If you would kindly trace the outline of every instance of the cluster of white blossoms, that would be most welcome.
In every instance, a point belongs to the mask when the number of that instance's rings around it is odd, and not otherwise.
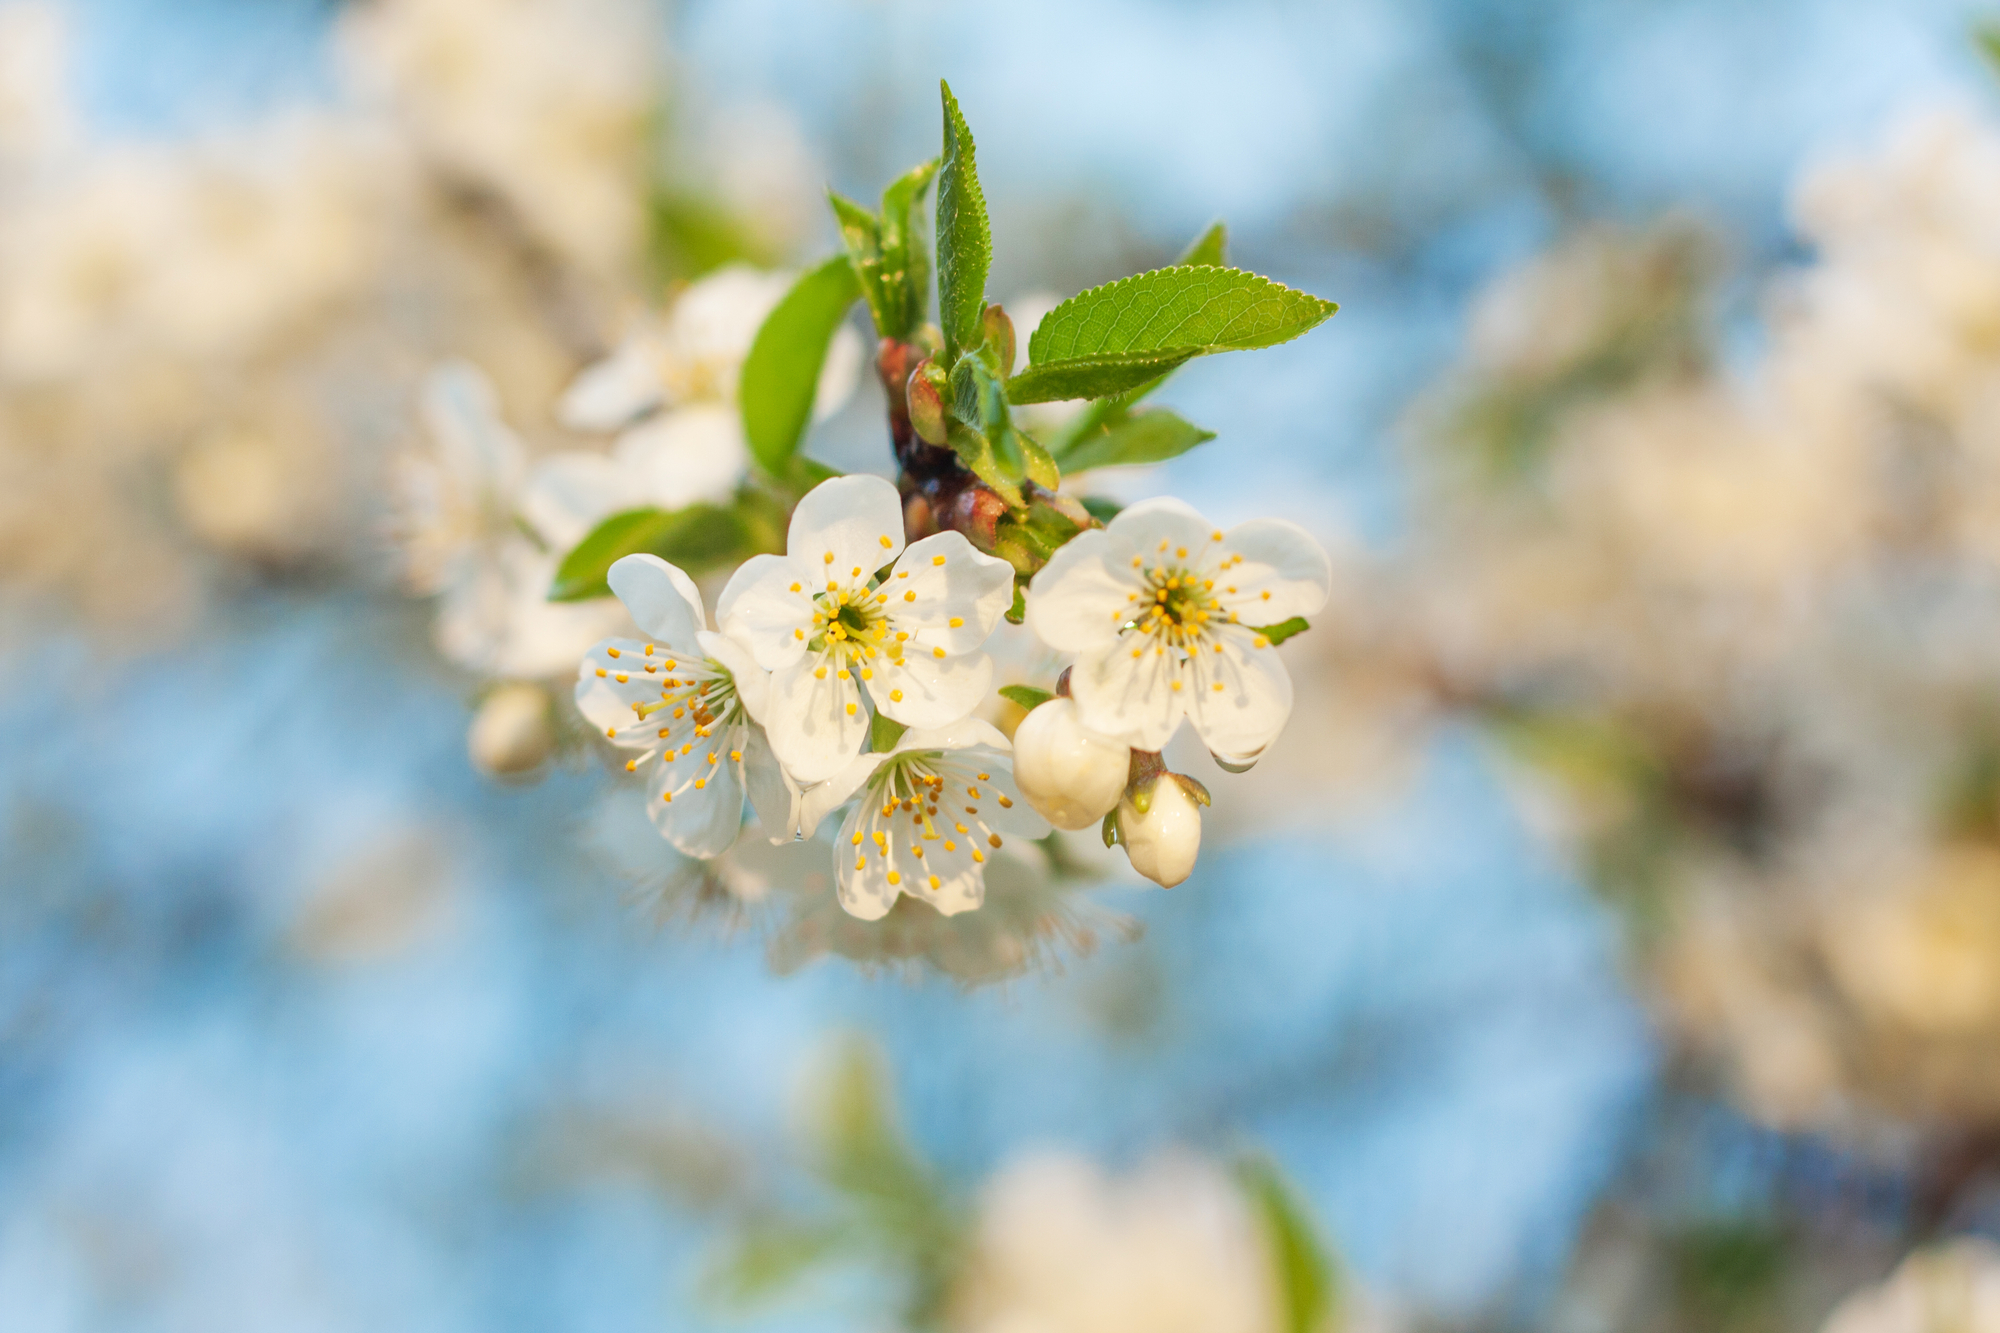
[[[625,510],[727,499],[743,481],[749,463],[734,397],[736,378],[758,327],[790,279],[733,265],[695,282],[608,357],[584,367],[558,402],[558,419],[577,432],[623,428],[609,452],[578,447],[530,458],[527,446],[505,420],[491,379],[468,362],[449,362],[431,372],[420,405],[431,447],[398,459],[398,529],[410,585],[438,600],[433,634],[446,659],[500,686],[485,695],[468,739],[475,761],[490,772],[532,771],[546,760],[556,739],[542,682],[565,676],[589,645],[631,623],[616,603],[604,600],[563,603],[548,599],[561,556],[607,516]],[[852,391],[859,360],[858,345],[841,340],[821,375],[820,410],[832,412]]]
[[[647,780],[651,819],[679,851],[710,858],[734,842],[746,792],[773,842],[812,836],[829,813],[851,801],[833,848],[841,904],[856,917],[879,919],[906,893],[950,916],[982,904],[986,861],[1011,836],[1033,838],[1107,819],[1138,872],[1171,887],[1191,871],[1200,840],[1199,783],[1165,771],[1157,753],[1186,721],[1224,764],[1247,766],[1277,737],[1291,709],[1291,683],[1265,628],[1320,610],[1332,584],[1328,555],[1298,526],[1260,519],[1225,533],[1177,500],[1142,502],[1065,544],[1026,589],[1026,622],[1048,647],[1073,656],[1067,697],[1048,698],[1022,720],[1013,741],[974,715],[991,691],[994,665],[984,646],[1015,598],[1014,567],[949,530],[906,544],[899,492],[877,476],[828,479],[805,496],[791,518],[785,553],[751,557],[722,588],[712,631],[691,579],[656,556],[629,555],[611,566],[610,583],[647,639],[607,638],[585,657],[576,692],[580,710]]]

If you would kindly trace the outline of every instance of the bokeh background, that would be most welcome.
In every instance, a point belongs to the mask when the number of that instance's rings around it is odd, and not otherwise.
[[[10,1330],[895,1328],[894,1272],[859,1259],[772,1303],[723,1300],[709,1278],[744,1217],[818,1206],[809,1150],[818,1071],[855,1036],[878,1051],[911,1143],[965,1199],[1023,1154],[1058,1148],[1127,1171],[1171,1146],[1215,1160],[1251,1148],[1279,1164],[1337,1259],[1352,1328],[1809,1330],[1912,1253],[2000,1223],[2000,89],[1974,35],[1979,9],[1943,0],[1400,0],[922,5],[883,0],[556,4],[556,0],[8,0],[0,5],[0,1326]],[[399,555],[395,460],[420,444],[419,385],[446,358],[478,363],[533,450],[570,445],[551,404],[637,315],[722,258],[795,266],[832,250],[824,186],[862,197],[937,148],[936,78],[949,77],[977,134],[997,253],[990,291],[1011,304],[1166,262],[1212,219],[1228,220],[1235,262],[1342,302],[1337,318],[1296,345],[1187,368],[1164,397],[1220,440],[1109,488],[1190,497],[1214,518],[1292,517],[1336,550],[1342,594],[1290,655],[1301,704],[1271,759],[1218,791],[1196,877],[1166,893],[1117,878],[1080,889],[1069,936],[980,973],[795,947],[750,873],[695,887],[586,754],[503,780],[468,756],[467,726],[495,678],[442,657]],[[872,387],[816,432],[812,452],[844,468],[889,468]],[[1907,1302],[1866,1329],[1987,1329]]]

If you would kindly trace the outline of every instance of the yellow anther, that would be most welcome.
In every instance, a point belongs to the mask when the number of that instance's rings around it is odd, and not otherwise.
[[[611,728],[607,728],[606,733],[607,738],[615,738],[616,734],[616,727]]]
[[[951,617],[948,622],[949,627],[955,629],[963,627],[964,622],[962,617]]]
[[[1141,568],[1143,564],[1143,558],[1139,556],[1134,556],[1132,562],[1132,567],[1136,569]]]
[[[1224,682],[1216,681],[1212,687],[1213,691],[1218,692],[1223,692],[1225,688]]]
[[[636,771],[637,764],[637,760],[627,760],[626,769],[628,773]]]
[[[956,822],[955,821],[954,826],[955,831],[961,834],[965,834],[970,831],[965,824]]]
[[[655,645],[651,644],[647,644],[644,648],[644,656],[652,656],[655,650]]]
[[[815,669],[814,673],[815,679],[825,679],[827,671],[823,665]]]
[[[990,780],[990,774],[982,772],[976,775],[978,780],[983,781]],[[940,784],[943,779],[939,779]]]
[[[1132,656],[1135,660],[1143,656],[1143,648],[1135,648],[1132,652]]]
[[[1187,548],[1183,547],[1179,547],[1175,549],[1177,558],[1185,559],[1187,556]]]
[[[938,876],[934,874],[928,877],[929,887],[933,890],[940,888],[940,880]]]
[[[899,689],[892,689],[890,695],[891,701],[900,702],[903,697],[903,692]]]
[[[899,872],[891,871],[888,876],[888,881],[891,886],[900,885],[901,879]]]
[[[857,857],[855,864],[855,868],[857,871],[865,869],[866,859],[865,861],[865,854]]]
[[[839,586],[837,582],[830,580],[826,586],[826,591],[831,592],[838,592]],[[836,598],[836,605],[839,601],[838,596]]]
[[[671,803],[673,797],[671,792],[663,792],[663,801],[667,803]]]
[[[1171,683],[1171,690],[1179,693],[1182,689],[1182,681],[1176,680]]]
[[[846,680],[850,679],[850,674],[845,667],[838,669],[836,674],[838,679],[842,680]]]
[[[988,840],[990,846],[996,849],[1000,848],[1003,844],[1000,835],[996,834],[991,834]]]
[[[939,646],[933,648],[933,654],[935,658],[941,659],[946,656],[946,652],[943,647]]]
[[[864,668],[861,674],[863,680],[872,680],[873,676],[872,669]]]
[[[607,673],[606,669],[600,667],[596,669],[595,673],[597,677],[602,678],[606,677],[608,673]]]
[[[916,595],[914,590],[907,590],[904,595],[905,602],[914,602]]]
[[[731,762],[741,762],[742,754],[740,750],[730,750],[729,755]]]
[[[676,661],[669,659],[664,662],[664,668],[670,671],[676,669],[677,665]]]
[[[967,789],[967,794],[969,798],[975,800],[980,799],[977,789],[969,786]]]
[[[1212,531],[1211,540],[1218,542],[1224,540],[1224,533],[1220,530]]]
[[[693,746],[693,742],[687,742],[681,748],[681,754],[684,757],[692,752]]]
[[[824,554],[824,564],[831,565],[834,561],[835,557],[833,552],[829,551]]]
[[[933,566],[942,566],[946,564],[946,557],[942,555],[933,556],[932,562]]]
[[[806,637],[803,629],[799,629],[795,628],[795,639],[802,640]]]
[[[851,575],[857,577],[861,575],[863,569],[859,566],[852,567]]]
[[[946,851],[955,851],[956,849],[955,841],[947,840],[943,844]]]
[[[910,638],[908,632],[898,631],[895,636],[896,641],[900,644]]]
[[[983,863],[985,859],[984,855],[975,847],[972,851],[972,857],[976,863]]]
[[[858,846],[863,842],[864,835],[861,831],[857,830],[851,839],[852,845]]]
[[[1003,793],[997,795],[998,802],[1003,809],[1011,808],[1013,804],[1010,798]]]
[[[1271,596],[1271,592],[1268,589],[1260,593],[1260,599],[1266,601],[1270,600]]]
[[[923,850],[921,845],[913,844],[910,849],[913,856],[921,859],[923,855]]]
[[[614,659],[620,657],[620,650],[615,647],[607,646],[606,650],[608,655]]]
[[[660,728],[657,735],[661,738],[667,738],[670,728]]]
[[[880,545],[885,549],[890,549],[894,546],[892,540],[888,535],[884,535],[879,538]]]
[[[795,582],[790,585],[790,592],[794,593],[798,593],[802,591],[802,584],[798,582]]]
[[[1253,637],[1253,648],[1261,649],[1269,646],[1267,638],[1261,635]]]
[[[878,848],[886,850],[887,841],[886,834],[878,830],[872,833],[872,837]]]
[[[629,674],[621,672],[615,675],[615,680],[619,683],[629,683]]]
[[[696,790],[702,790],[705,786],[705,778],[696,778],[693,784]]]
[[[857,712],[857,704],[850,702],[845,706],[845,710],[848,716],[854,716]]]

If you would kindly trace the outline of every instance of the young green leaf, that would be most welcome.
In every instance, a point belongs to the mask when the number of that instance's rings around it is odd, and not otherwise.
[[[771,475],[783,477],[809,426],[820,373],[830,343],[849,307],[861,293],[853,262],[845,255],[830,259],[803,275],[777,304],[758,331],[740,374],[738,395],[745,433],[753,457]]]
[[[1030,365],[1008,383],[1009,396],[1019,404],[1082,396],[1100,397],[1134,389],[1197,355],[1274,346],[1298,337],[1331,316],[1338,306],[1258,275],[1230,268],[1175,266],[1140,274],[1080,293],[1048,313],[1029,340]]]
[[[1309,622],[1303,617],[1296,616],[1276,624],[1259,627],[1252,627],[1255,633],[1263,636],[1272,647],[1278,645],[1310,628]]]
[[[1158,462],[1176,457],[1215,437],[1214,433],[1193,425],[1169,409],[1161,408],[1130,414],[1087,435],[1066,440],[1066,449],[1054,458],[1064,473],[1073,474],[1097,467]]]
[[[1055,697],[1052,692],[1033,687],[1018,684],[1001,687],[997,692],[1004,698],[1026,710],[1031,710]]]
[[[1337,1293],[1334,1269],[1306,1212],[1275,1167],[1263,1158],[1251,1158],[1238,1164],[1238,1175],[1265,1232],[1282,1304],[1282,1333],[1323,1333],[1336,1306]]]
[[[1227,262],[1227,232],[1225,224],[1219,221],[1213,224],[1194,241],[1175,263],[1181,266],[1201,266],[1224,267]]]
[[[884,292],[894,297],[892,312],[899,322],[896,327],[879,327],[882,336],[908,340],[922,323],[929,303],[930,257],[913,212],[938,170],[939,159],[929,160],[895,180],[882,194],[880,221],[880,252]]]
[[[606,576],[611,565],[627,554],[652,553],[696,575],[736,562],[753,553],[748,524],[737,512],[704,502],[673,511],[649,508],[626,511],[606,518],[562,559],[549,594],[550,601],[573,601],[611,595]]]
[[[981,341],[980,319],[985,303],[984,291],[991,260],[991,245],[986,206],[977,176],[974,143],[958,103],[947,84],[941,83],[943,110],[943,153],[938,174],[936,209],[936,237],[939,277],[939,321],[947,342],[948,362],[962,349],[977,347]]]
[[[907,730],[907,726],[877,712],[870,721],[870,752],[883,753],[891,751]]]

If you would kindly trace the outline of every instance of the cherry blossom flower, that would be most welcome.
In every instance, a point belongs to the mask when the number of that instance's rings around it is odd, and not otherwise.
[[[1285,668],[1261,628],[1318,612],[1331,592],[1331,561],[1319,544],[1297,525],[1277,519],[1252,520],[1224,533],[1178,499],[1155,499],[1126,508],[1104,529],[1084,532],[1062,547],[1032,581],[1027,607],[1028,623],[1051,648],[1078,654],[1070,682],[1081,722],[1086,728],[1144,750],[1161,750],[1184,718],[1190,719],[1207,747],[1227,761],[1253,760],[1279,734],[1291,710],[1292,686]]]
[[[1046,836],[1050,826],[1021,800],[1013,784],[1008,741],[995,727],[968,717],[946,727],[906,731],[892,750],[859,756],[832,778],[806,792],[802,825],[811,830],[830,809],[860,793],[841,826],[834,848],[839,902],[850,915],[872,921],[887,914],[901,893],[923,900],[947,916],[979,908],[985,897],[984,873],[990,854],[1004,846],[1003,833],[1032,838]]]
[[[591,650],[580,668],[576,694],[578,710],[616,746],[634,753],[625,766],[628,773],[645,773],[650,817],[664,838],[687,856],[715,857],[737,841],[746,790],[764,828],[778,840],[792,835],[796,797],[773,756],[757,719],[764,706],[766,676],[743,646],[709,629],[699,592],[685,572],[653,555],[630,555],[612,564],[608,577],[612,588],[647,638],[607,639]]]
[[[791,519],[786,556],[756,555],[739,568],[722,594],[717,613],[724,629],[750,648],[758,665],[773,672],[765,720],[772,746],[793,778],[804,785],[830,778],[861,752],[873,710],[909,727],[945,727],[969,715],[988,691],[993,663],[981,647],[1012,600],[1012,568],[1005,561],[981,554],[959,532],[938,533],[904,548],[901,505],[895,486],[876,476],[849,476],[823,482],[802,500]]]

